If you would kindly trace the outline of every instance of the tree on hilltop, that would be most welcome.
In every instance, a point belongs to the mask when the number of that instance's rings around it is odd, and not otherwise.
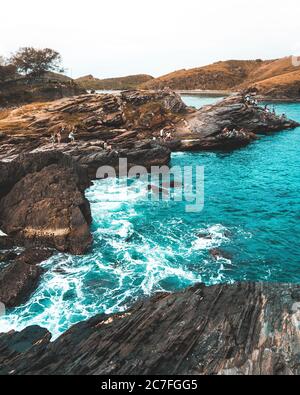
[[[62,59],[60,54],[53,50],[48,48],[42,49],[36,49],[32,47],[25,47],[19,49],[10,59],[10,63],[16,67],[19,72],[28,75],[35,77],[38,77],[49,71],[63,72],[63,69],[61,67],[61,63]]]

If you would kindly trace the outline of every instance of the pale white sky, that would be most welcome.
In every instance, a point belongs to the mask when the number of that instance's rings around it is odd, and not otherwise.
[[[221,60],[236,59],[276,58],[300,52],[299,24],[300,6],[299,0],[274,0],[270,1],[254,0],[107,0],[51,0],[47,1],[35,0],[1,0],[0,47],[0,54],[8,55],[22,46],[49,47],[57,50],[62,54],[64,66],[68,69],[68,74],[74,77],[90,74],[100,78],[142,73],[158,76],[178,69],[195,67]]]

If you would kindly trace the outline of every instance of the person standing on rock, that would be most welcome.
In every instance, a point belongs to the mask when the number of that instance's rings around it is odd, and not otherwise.
[[[62,132],[60,131],[58,131],[56,136],[57,138],[57,142],[60,146],[62,137]],[[62,128],[62,131],[64,131],[64,128]]]
[[[75,141],[75,137],[76,129],[74,125],[73,127],[68,137],[69,137],[69,139],[71,142],[72,143],[76,142]]]
[[[160,137],[163,141],[164,137],[164,129],[161,129],[160,132]]]

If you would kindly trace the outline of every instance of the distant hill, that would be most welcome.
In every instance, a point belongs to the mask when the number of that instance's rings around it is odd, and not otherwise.
[[[49,101],[59,99],[65,97],[69,97],[84,94],[86,91],[72,80],[72,79],[64,75],[51,72],[48,72],[37,78],[32,78],[15,73],[10,75],[9,78],[5,78],[5,80],[0,80],[0,107],[3,107],[15,105],[20,105],[28,103]]]
[[[281,98],[300,99],[300,68],[293,65],[291,57],[287,57],[282,59],[270,60],[234,60],[219,62],[203,67],[186,70],[180,70],[152,80],[142,84],[139,88],[146,89],[162,89],[166,87],[176,90],[213,90],[236,91],[242,89],[254,89],[261,95],[272,98]]]
[[[119,90],[136,89],[140,85],[147,82],[152,80],[153,78],[152,76],[141,74],[137,75],[116,78],[100,79],[95,78],[91,75],[86,76],[76,79],[75,82],[85,89],[104,90]]]

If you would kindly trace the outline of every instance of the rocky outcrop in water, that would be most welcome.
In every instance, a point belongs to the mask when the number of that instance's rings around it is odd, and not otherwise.
[[[267,113],[262,106],[246,104],[243,95],[237,94],[229,97],[221,101],[214,105],[207,106],[187,116],[184,122],[178,125],[176,129],[176,137],[181,140],[181,145],[177,148],[180,150],[211,150],[232,149],[244,146],[257,139],[257,135],[275,132],[283,130],[292,129],[300,125],[298,123],[288,119],[280,114]],[[230,132],[223,133],[226,127]]]
[[[300,374],[299,351],[300,287],[295,285],[242,283],[233,285],[221,285],[210,287],[199,285],[177,294],[159,294],[147,301],[140,302],[127,312],[119,315],[100,315],[73,327],[53,343],[49,343],[50,334],[36,327],[28,328],[20,333],[0,334],[0,373],[6,374],[160,374],[227,375],[231,374],[254,375],[263,375]],[[20,338],[26,346],[19,350]]]
[[[49,152],[47,153],[25,154],[10,163],[0,163],[0,228],[13,239],[15,244],[29,246],[33,245],[51,247],[63,252],[70,252],[76,254],[83,254],[91,245],[92,239],[89,227],[91,223],[91,215],[89,203],[83,193],[90,185],[87,171],[70,158],[59,152]]]
[[[4,304],[8,308],[16,307],[27,300],[38,284],[40,278],[44,271],[38,264],[50,258],[53,252],[49,250],[45,250],[29,249],[17,256],[10,255],[10,260],[14,260],[0,272],[0,302]]]

